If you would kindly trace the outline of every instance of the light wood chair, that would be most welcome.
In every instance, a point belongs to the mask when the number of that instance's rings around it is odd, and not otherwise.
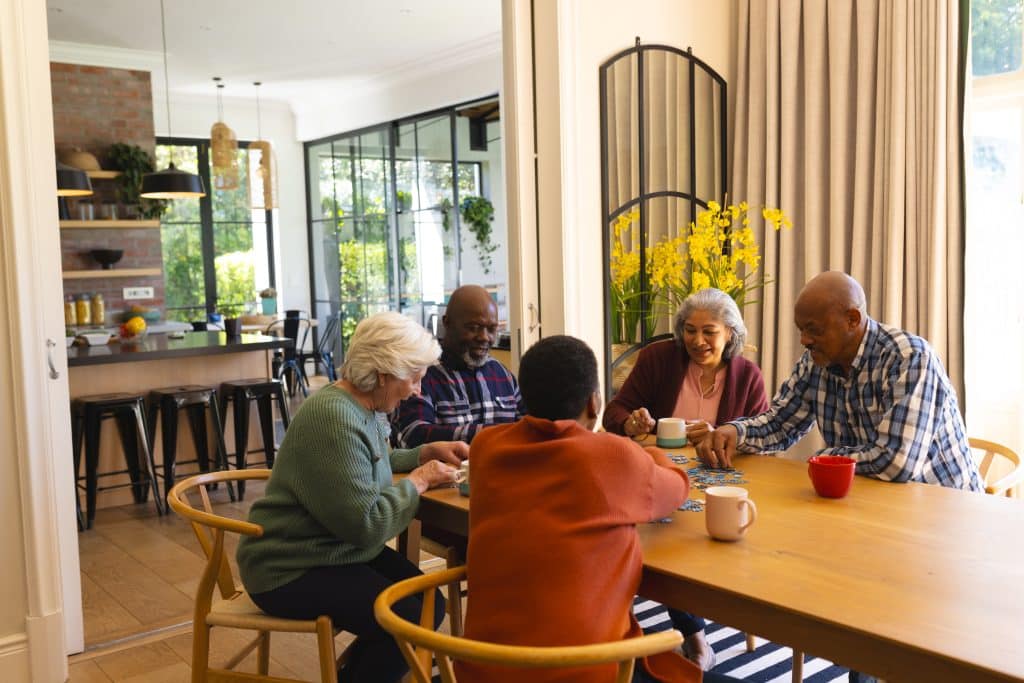
[[[1017,453],[1004,445],[982,439],[970,438],[969,443],[972,450],[981,451],[978,461],[979,470],[985,485],[986,494],[1005,496],[1013,498],[1019,495],[1017,488],[1024,480],[1024,468]]]
[[[436,632],[431,627],[433,621],[435,588],[462,580],[465,576],[465,566],[399,581],[383,591],[376,600],[374,610],[378,623],[394,637],[411,670],[415,683],[430,683],[432,663],[435,658],[443,683],[456,683],[452,660],[466,661],[526,668],[560,668],[612,663],[618,663],[617,683],[627,683],[631,680],[636,658],[673,650],[682,643],[682,635],[674,630],[619,641],[578,646],[540,647],[504,645],[466,639]],[[420,624],[410,623],[396,614],[391,608],[398,600],[421,593],[423,602]],[[525,673],[522,679],[530,680]]]
[[[271,681],[277,683],[297,680],[269,676],[270,632],[310,633],[317,636],[321,683],[337,683],[337,670],[347,659],[351,645],[337,658],[334,638],[339,630],[333,627],[330,617],[324,616],[309,620],[294,620],[269,616],[256,606],[235,578],[224,549],[225,533],[234,533],[251,536],[262,536],[263,528],[259,525],[214,514],[207,492],[207,485],[244,480],[267,480],[271,473],[267,468],[212,472],[194,476],[177,483],[168,494],[168,503],[175,512],[190,522],[208,560],[196,592],[193,619],[192,683],[240,681]],[[256,631],[256,637],[228,660],[223,669],[210,666],[210,630],[215,626]],[[257,649],[257,675],[232,671],[253,649]],[[198,496],[202,507],[194,507],[190,501],[189,496]],[[220,600],[214,597],[214,587],[220,589]]]

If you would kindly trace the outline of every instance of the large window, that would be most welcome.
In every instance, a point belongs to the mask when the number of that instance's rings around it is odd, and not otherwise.
[[[317,317],[343,313],[339,358],[359,319],[382,310],[398,310],[430,328],[438,325],[450,292],[463,283],[482,284],[492,290],[504,320],[507,276],[503,188],[500,173],[500,138],[496,99],[380,125],[306,144],[312,297]],[[484,197],[495,206],[489,246],[480,246],[474,231],[462,221],[459,203],[472,197]],[[493,120],[482,120],[477,112],[489,112]]]
[[[1024,293],[1019,284],[1020,254],[1024,252],[1024,145],[1024,70],[1022,64],[1024,0],[971,0],[971,48],[972,68],[968,78],[966,278],[965,317],[965,359],[967,423],[972,435],[1002,442],[1020,452],[1024,446],[1024,361],[1016,350],[1024,346]]]
[[[166,311],[169,320],[202,320],[212,311],[233,316],[256,310],[258,290],[275,286],[273,266],[273,211],[252,208],[250,197],[250,174],[255,172],[259,151],[249,151],[243,142],[238,152],[240,181],[237,190],[212,189],[208,140],[160,139],[157,146],[157,166],[164,169],[172,159],[178,168],[201,175],[208,193],[205,197],[173,200],[161,220],[161,236],[164,268]]]

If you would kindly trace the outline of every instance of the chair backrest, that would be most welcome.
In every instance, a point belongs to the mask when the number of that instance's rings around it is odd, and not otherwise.
[[[318,341],[316,349],[317,353],[322,355],[324,351],[333,352],[333,347],[340,332],[340,321],[341,313],[337,312],[325,317],[324,324],[318,329]]]
[[[439,633],[432,629],[436,588],[465,579],[466,567],[459,567],[415,577],[395,583],[380,593],[374,604],[375,617],[382,627],[394,637],[411,670],[414,680],[420,683],[431,683],[431,660],[435,658],[443,683],[455,683],[453,660],[527,668],[561,668],[613,663],[619,664],[616,683],[627,683],[631,680],[635,659],[672,650],[682,643],[682,635],[677,631],[671,630],[636,638],[604,643],[575,646],[540,647],[505,645],[471,640]],[[423,603],[420,624],[414,624],[397,615],[391,607],[397,602],[414,594],[421,594]],[[529,675],[524,675],[522,680],[529,680]]]
[[[246,469],[244,470],[218,471],[192,476],[177,483],[168,494],[167,502],[176,513],[189,521],[207,559],[207,565],[196,594],[211,599],[215,583],[219,588],[222,598],[229,599],[240,592],[230,565],[224,551],[224,533],[235,533],[252,536],[261,536],[264,530],[260,525],[215,514],[206,488],[210,484],[235,482],[241,480],[267,480],[270,475],[270,469]],[[193,504],[193,499],[198,499],[198,506]]]
[[[297,358],[298,352],[305,347],[311,325],[309,318],[291,317],[273,321],[265,329],[263,333],[274,336],[280,336],[290,339],[295,343],[292,349],[283,349],[283,356],[285,360],[292,360]]]
[[[1016,489],[1024,480],[1024,468],[1017,453],[1004,445],[982,439],[970,438],[969,445],[975,451],[979,469],[988,494],[1016,497],[1017,493]]]

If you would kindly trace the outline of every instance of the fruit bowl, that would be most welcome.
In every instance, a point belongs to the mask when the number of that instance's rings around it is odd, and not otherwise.
[[[78,337],[85,339],[88,345],[93,346],[99,346],[106,345],[110,340],[112,335],[109,330],[96,330],[98,331],[83,332],[79,333]]]
[[[143,318],[148,325],[159,321],[161,316],[160,310],[156,309],[134,310],[129,309],[123,312],[120,317],[120,322],[126,322],[130,319],[137,316]]]
[[[118,337],[121,343],[128,344],[136,344],[142,342],[148,334],[148,330],[143,330],[140,332],[135,334],[131,334],[124,330],[119,330]]]

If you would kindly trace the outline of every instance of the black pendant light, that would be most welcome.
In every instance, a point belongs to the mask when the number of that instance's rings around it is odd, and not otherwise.
[[[171,199],[206,196],[205,189],[201,177],[176,168],[172,160],[167,169],[144,175],[142,181],[140,196],[145,198],[156,199]],[[160,0],[161,16],[161,24],[165,78],[165,99],[167,110],[167,117],[168,135],[171,136],[171,126],[167,56],[166,35],[164,13],[164,1]]]
[[[93,191],[90,180],[86,172],[78,168],[64,164],[57,160],[56,164],[57,196],[65,197],[70,196],[85,196],[92,195]]]

